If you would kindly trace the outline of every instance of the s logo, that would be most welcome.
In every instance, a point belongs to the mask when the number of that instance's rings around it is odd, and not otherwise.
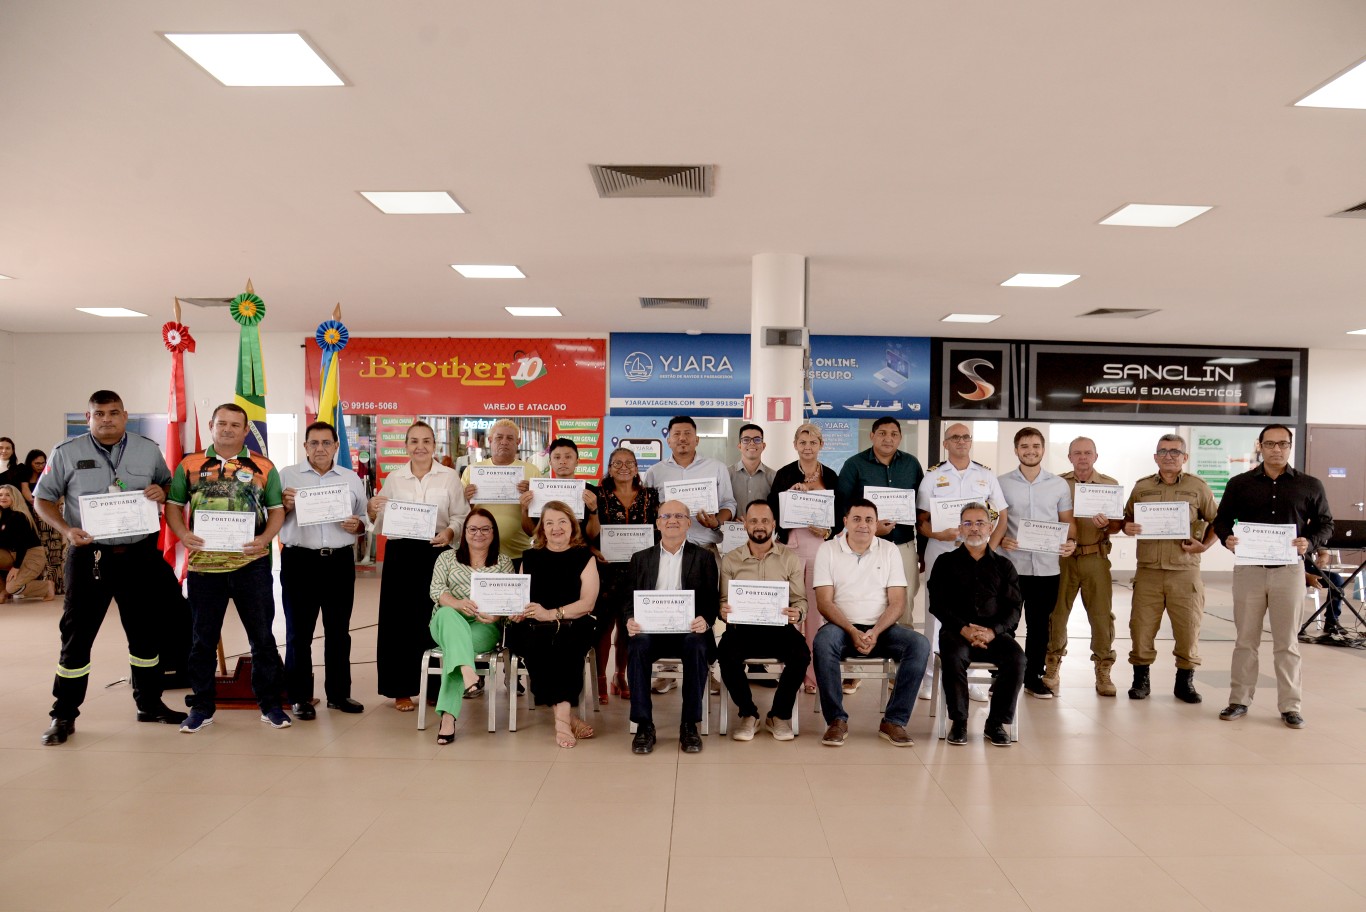
[[[960,392],[956,395],[971,401],[981,401],[990,398],[995,392],[995,386],[980,377],[977,372],[980,368],[989,368],[994,367],[990,361],[980,358],[971,358],[958,363],[957,370],[972,382],[975,388],[970,392]]]

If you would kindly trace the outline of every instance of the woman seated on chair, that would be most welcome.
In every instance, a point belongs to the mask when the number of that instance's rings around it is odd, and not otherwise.
[[[596,619],[591,615],[600,585],[592,550],[585,544],[575,512],[560,500],[546,503],[534,535],[534,545],[523,554],[522,572],[530,575],[531,600],[523,613],[509,617],[507,645],[524,660],[536,705],[553,706],[557,744],[563,748],[573,748],[578,740],[593,737],[593,728],[573,713],[582,691],[585,658],[596,637]]]
[[[480,682],[474,666],[476,655],[490,651],[497,645],[500,631],[496,618],[484,615],[470,598],[471,579],[473,572],[514,573],[511,559],[501,553],[498,527],[492,514],[484,508],[474,507],[465,521],[463,540],[456,550],[443,552],[435,564],[429,592],[434,603],[429,627],[432,638],[443,652],[443,671],[436,706],[439,721],[437,743],[443,745],[452,743],[463,699],[475,695]]]
[[[0,586],[0,602],[13,598],[39,596],[46,601],[53,599],[54,587],[52,581],[40,579],[46,571],[46,551],[38,539],[31,516],[19,490],[12,485],[0,485],[0,572],[3,576],[3,582]]]

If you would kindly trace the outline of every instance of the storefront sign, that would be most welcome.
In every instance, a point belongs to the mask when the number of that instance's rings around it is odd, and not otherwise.
[[[1029,418],[1044,420],[1074,420],[1078,414],[1104,415],[1105,420],[1149,422],[1156,416],[1177,423],[1219,422],[1257,424],[1276,419],[1293,424],[1299,413],[1301,354],[1294,350],[1202,350],[1147,347],[1102,347],[1048,343],[1029,345]]]
[[[605,397],[606,347],[603,340],[432,338],[354,338],[340,353],[342,409],[348,413],[382,415],[399,413],[494,416],[599,414]],[[310,414],[316,409],[320,351],[310,340],[306,347],[305,383]]]
[[[750,357],[750,336],[740,334],[705,334],[694,336],[672,333],[615,333],[611,335],[610,408],[615,415],[649,415],[685,413],[695,417],[727,417],[741,415],[744,397],[749,391]]]
[[[929,418],[931,345],[928,337],[834,336],[811,336],[810,366],[808,374],[814,405],[808,402],[808,411],[819,418],[872,418],[888,414],[903,420]]]
[[[940,416],[946,418],[983,419],[1011,419],[1013,359],[1012,343],[983,341],[942,341],[941,346],[941,373]]]
[[[575,477],[590,480],[602,478],[602,418],[561,418],[557,417],[552,420],[552,438],[563,438],[573,441],[578,448],[578,463],[575,470]]]

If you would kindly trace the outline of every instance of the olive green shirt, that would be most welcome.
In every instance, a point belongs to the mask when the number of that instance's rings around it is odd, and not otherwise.
[[[1159,474],[1147,476],[1137,481],[1125,507],[1125,522],[1134,522],[1134,502],[1161,502],[1186,501],[1190,508],[1190,538],[1195,541],[1202,541],[1209,525],[1217,516],[1217,505],[1210,488],[1204,481],[1194,474],[1183,472],[1172,485],[1163,483]],[[1199,568],[1201,555],[1188,553],[1181,549],[1182,540],[1139,540],[1137,547],[1137,565],[1141,568],[1175,570]]]

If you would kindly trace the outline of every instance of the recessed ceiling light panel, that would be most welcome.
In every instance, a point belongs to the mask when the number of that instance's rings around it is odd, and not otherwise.
[[[1360,335],[1366,335],[1366,328],[1356,330],[1348,331],[1347,334]]]
[[[1101,225],[1141,227],[1176,227],[1210,210],[1209,206],[1150,204],[1130,203],[1100,221]]]
[[[549,306],[508,306],[504,308],[510,315],[521,317],[558,317],[562,315],[557,307]]]
[[[344,82],[299,33],[254,33],[220,34],[167,33],[163,36],[224,85],[235,87],[258,87],[343,86]]]
[[[75,310],[100,317],[115,318],[146,317],[146,314],[125,308],[117,307],[104,308],[98,307],[80,307]]]
[[[972,323],[990,323],[1000,318],[999,314],[950,313],[941,319],[941,322]]]
[[[1326,108],[1366,109],[1366,61],[1357,65],[1297,102],[1295,106]]]
[[[1071,274],[1034,274],[1020,273],[1001,283],[1002,287],[1032,287],[1055,288],[1063,286],[1079,278],[1081,275]]]
[[[524,274],[516,265],[470,265],[452,264],[452,268],[466,278],[516,279],[525,278]]]
[[[386,214],[463,214],[465,211],[447,191],[360,191],[360,195]]]
[[[0,280],[11,280],[14,278],[6,275],[0,275]]]

